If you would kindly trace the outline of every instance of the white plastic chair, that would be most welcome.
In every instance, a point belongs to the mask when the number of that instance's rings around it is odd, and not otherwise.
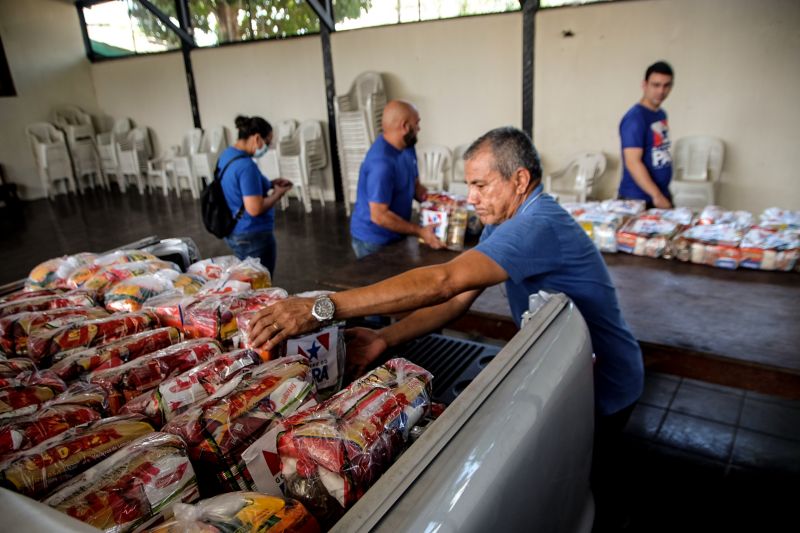
[[[595,183],[604,174],[606,167],[606,157],[600,152],[585,152],[577,155],[563,168],[544,177],[544,191],[556,195],[560,202],[585,202],[591,195]],[[554,185],[553,180],[558,180]]]
[[[93,188],[95,184],[108,190],[108,183],[102,171],[102,167],[99,155],[95,145],[95,132],[90,115],[75,106],[65,106],[54,111],[53,118],[55,125],[65,133],[67,144],[72,160],[74,173],[76,180],[81,187],[80,180],[86,177],[86,187]]]
[[[199,153],[201,146],[203,134],[202,130],[198,128],[192,128],[183,136],[181,146],[174,151],[175,153],[169,157],[166,167],[166,180],[163,187],[163,192],[166,197],[169,193],[169,187],[173,188],[179,197],[183,182],[190,191],[193,198],[198,200],[199,196],[198,180],[194,175],[192,167],[192,156]]]
[[[277,130],[277,141],[275,142],[277,157],[279,177],[293,182],[292,192],[300,199],[306,212],[311,212],[312,208],[308,191],[308,170],[304,157],[304,153],[301,143],[297,121],[292,119],[279,122]],[[285,195],[281,202],[284,209],[288,206]]]
[[[121,177],[117,149],[117,139],[125,136],[132,128],[132,121],[128,118],[124,118],[115,120],[111,131],[98,133],[96,137],[96,145],[100,160],[101,167],[106,183],[110,185],[110,177],[112,174],[119,183]]]
[[[301,151],[306,168],[308,180],[308,192],[310,199],[312,192],[316,191],[321,205],[323,208],[325,204],[324,193],[324,170],[328,164],[328,159],[322,126],[320,122],[316,120],[306,120],[299,125]]]
[[[148,130],[143,127],[137,127],[128,132],[123,139],[117,140],[117,150],[119,162],[119,184],[121,192],[126,192],[128,180],[132,181],[136,186],[139,193],[144,195],[148,174],[148,162],[152,155],[152,147]]]
[[[721,139],[708,136],[686,136],[676,140],[672,148],[673,178],[670,184],[674,207],[688,207],[696,209],[701,209],[708,205],[714,205],[716,200],[716,194],[721,176],[724,157],[724,145]]]
[[[419,178],[420,183],[430,191],[445,191],[445,178],[452,164],[452,155],[448,147],[436,145],[417,145],[416,149]]]
[[[76,185],[64,133],[60,131],[51,124],[42,122],[32,124],[26,127],[26,132],[33,154],[39,176],[46,196],[50,199],[55,194],[54,187],[60,180],[65,180],[65,192],[76,192]]]
[[[450,193],[460,195],[465,197],[468,196],[468,188],[465,179],[465,172],[463,156],[470,145],[463,144],[456,147],[453,152],[453,158],[451,166],[451,176],[447,188]]]
[[[204,131],[198,153],[191,155],[192,168],[195,178],[200,189],[213,180],[214,176],[215,167],[220,154],[227,146],[226,130],[222,125],[214,128]]]

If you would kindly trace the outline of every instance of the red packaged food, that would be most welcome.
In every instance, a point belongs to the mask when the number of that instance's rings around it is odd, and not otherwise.
[[[35,371],[36,367],[32,360],[25,358],[12,358],[0,361],[0,378],[14,378],[19,374],[26,371]]]
[[[83,289],[102,296],[110,288],[116,283],[136,277],[155,273],[164,269],[171,269],[179,271],[178,266],[172,263],[158,260],[150,260],[148,261],[143,261],[109,265],[97,272],[82,285]]]
[[[53,328],[40,328],[32,332],[28,338],[28,354],[35,362],[46,361],[52,356],[57,353],[80,347],[88,347],[106,343],[136,333],[151,329],[158,326],[158,321],[154,314],[144,312],[116,314],[106,317]]]
[[[196,296],[187,296],[177,290],[168,291],[157,296],[150,298],[144,302],[142,309],[152,313],[158,317],[160,323],[164,326],[171,326],[183,330],[183,317],[184,309],[198,299]]]
[[[106,309],[113,312],[130,312],[140,310],[145,301],[174,288],[171,281],[155,275],[140,275],[135,277],[116,283],[105,292],[104,301]]]
[[[93,262],[72,271],[66,280],[66,285],[72,288],[76,288],[80,287],[84,284],[95,274],[107,266],[117,264],[133,262],[158,260],[158,258],[153,254],[139,250],[119,250],[96,258]]]
[[[89,381],[103,386],[110,394],[113,411],[117,411],[127,401],[158,386],[164,380],[187,371],[210,358],[221,353],[221,349],[217,342],[211,339],[197,339],[182,342],[148,354],[113,368],[94,371],[88,377]]]
[[[72,428],[29,449],[12,454],[0,463],[0,484],[27,496],[38,498],[48,493],[55,487],[104,459],[126,444],[142,436],[154,432],[152,426],[140,417],[127,416],[102,419],[85,425]]]
[[[0,456],[30,448],[71,428],[100,419],[100,414],[90,408],[79,405],[46,405],[31,415],[17,418],[9,421],[0,427]]]
[[[214,396],[177,416],[163,427],[162,431],[180,436],[188,444],[190,456],[198,465],[203,465],[202,475],[215,474],[217,478],[208,485],[219,486],[226,490],[240,490],[253,488],[252,481],[244,474],[244,464],[241,460],[242,452],[270,428],[273,423],[293,413],[308,400],[314,399],[315,389],[307,359],[301,356],[290,356],[256,366],[245,370],[234,377]]]
[[[213,356],[203,363],[188,371],[163,381],[158,387],[131,400],[122,408],[121,413],[137,413],[147,416],[159,427],[193,405],[216,393],[230,380],[245,368],[255,366],[263,362],[258,354],[250,350],[237,350]]]
[[[128,361],[167,347],[180,342],[180,334],[175,328],[167,327],[153,330],[145,331],[124,337],[109,343],[75,352],[53,364],[51,369],[63,379],[71,381],[86,373],[91,371],[119,366]]]
[[[185,444],[177,437],[162,433],[153,433],[134,441],[59,488],[44,500],[45,504],[108,533],[122,533],[130,531],[139,531],[171,514],[172,504],[196,501],[199,497],[193,468],[187,457]]]
[[[0,304],[0,317],[26,312],[39,311],[69,307],[95,307],[96,303],[92,296],[84,291],[75,290],[59,294],[16,300]]]
[[[67,307],[53,310],[25,312],[7,316],[0,318],[0,348],[8,354],[27,355],[27,340],[31,331],[40,328],[52,329],[88,319],[95,319],[109,316],[107,311],[99,307]]]
[[[196,301],[183,308],[183,330],[185,335],[190,338],[209,337],[225,341],[233,338],[239,330],[235,319],[239,313],[257,310],[288,297],[288,293],[284,289],[276,288],[270,288],[236,294],[213,295]]]
[[[31,289],[33,290],[24,289],[9,294],[1,298],[0,299],[0,303],[4,303],[26,299],[63,294],[67,289]]]
[[[410,429],[420,420],[430,406],[431,373],[403,359],[393,359],[359,379],[326,401],[313,408],[301,411],[281,423],[277,439],[277,446],[287,495],[300,500],[325,525],[330,525],[355,503],[392,463],[407,442]]]
[[[104,387],[96,384],[81,381],[77,381],[68,386],[67,390],[57,396],[46,404],[46,407],[62,405],[78,405],[90,408],[104,416],[110,414],[108,394]]]
[[[232,266],[239,264],[241,261],[233,255],[221,256],[210,258],[193,263],[187,270],[188,274],[198,275],[208,280],[220,278],[225,270]]]
[[[0,420],[26,415],[35,412],[40,405],[50,400],[60,393],[66,390],[66,385],[54,372],[46,371],[25,371],[12,378],[0,378]]]
[[[61,288],[65,288],[69,287],[67,280],[72,273],[79,268],[93,263],[97,258],[96,254],[88,253],[80,253],[74,255],[61,257],[48,260],[38,265],[31,271],[25,284],[26,289]]]

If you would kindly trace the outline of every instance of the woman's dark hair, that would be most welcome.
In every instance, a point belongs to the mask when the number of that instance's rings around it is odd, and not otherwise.
[[[265,141],[272,131],[272,126],[264,119],[258,116],[248,117],[239,115],[235,120],[235,125],[238,131],[238,139],[246,139],[253,135],[259,134]]]

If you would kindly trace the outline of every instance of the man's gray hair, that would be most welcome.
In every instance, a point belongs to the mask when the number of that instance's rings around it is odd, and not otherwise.
[[[542,169],[539,155],[529,136],[524,132],[511,126],[497,128],[489,131],[473,142],[462,156],[465,161],[470,160],[485,148],[489,149],[494,157],[494,163],[493,168],[506,180],[510,178],[518,168],[525,168],[530,172],[533,183],[542,179]]]

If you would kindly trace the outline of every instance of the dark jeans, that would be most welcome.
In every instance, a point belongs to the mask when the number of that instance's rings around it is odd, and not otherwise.
[[[274,280],[274,275],[276,260],[276,241],[271,231],[265,231],[263,232],[257,232],[233,234],[224,239],[238,259],[243,260],[248,257],[254,257],[260,259],[261,263],[269,270],[271,276]]]
[[[629,419],[636,404],[635,403],[617,412],[607,416],[595,415],[595,428],[591,477],[591,486],[596,506],[595,521],[592,533],[601,533],[619,531],[625,528],[629,514],[625,507],[630,496],[627,492],[630,486],[629,473],[621,448],[623,444],[622,432]]]
[[[352,247],[357,259],[360,259],[367,256],[377,252],[385,246],[360,240],[352,236],[351,235]]]

